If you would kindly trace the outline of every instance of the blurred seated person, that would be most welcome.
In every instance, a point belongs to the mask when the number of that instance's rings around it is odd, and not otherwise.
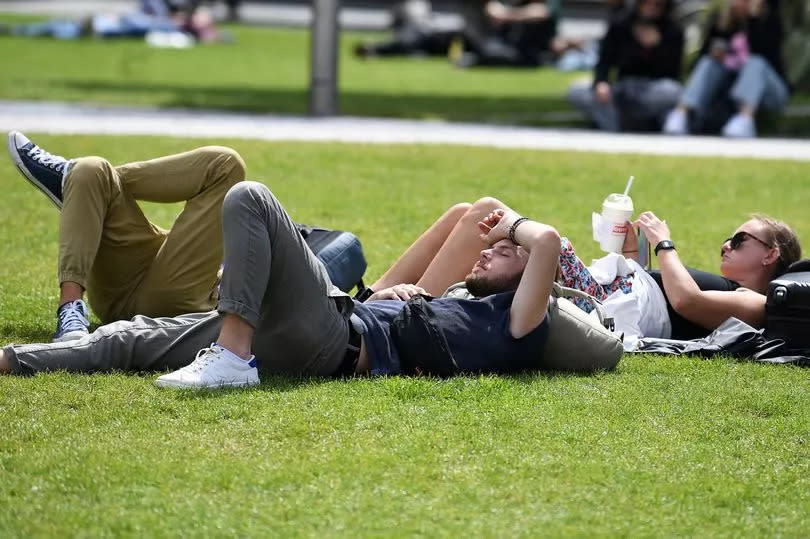
[[[206,10],[197,9],[196,4],[179,1],[159,0],[141,0],[138,10],[124,14],[98,13],[79,20],[54,20],[38,23],[19,24],[8,29],[12,35],[31,37],[48,37],[69,40],[87,37],[110,38],[141,38],[152,32],[183,32],[193,35],[197,41],[216,41],[218,37],[213,26],[213,20]]]
[[[464,53],[456,62],[459,67],[484,66],[511,66],[536,67],[572,48],[580,45],[556,37],[561,8],[561,0],[547,0],[543,2],[528,0],[480,0],[464,3],[465,13]]]
[[[355,54],[360,57],[381,56],[446,56],[453,39],[460,33],[456,31],[438,29],[434,23],[431,2],[424,0],[408,0],[396,6],[392,11],[392,25],[393,35],[391,40],[378,43],[361,43],[355,46]]]
[[[759,109],[780,110],[787,104],[789,93],[783,66],[782,45],[784,34],[780,12],[780,0],[726,0],[721,8],[710,16],[708,28],[699,59],[688,80],[679,104],[668,116],[663,131],[668,134],[686,134],[690,132],[713,131],[723,124],[722,135],[729,137],[747,138],[756,136],[755,116]]]
[[[355,48],[355,54],[360,57],[413,55],[420,56],[447,56],[454,41],[458,40],[462,44],[462,53],[454,60],[459,67],[483,66],[537,66],[549,59],[555,58],[567,50],[579,47],[580,43],[561,39],[556,36],[556,31],[560,8],[560,0],[551,0],[547,2],[525,1],[479,1],[465,2],[462,9],[464,24],[462,29],[456,31],[437,28],[433,19],[430,1],[410,0],[403,3],[394,10],[394,35],[391,41],[374,44],[362,43]]]
[[[683,57],[684,37],[682,28],[672,19],[672,0],[638,0],[633,7],[621,11],[611,17],[606,34],[600,44],[599,59],[595,70],[593,83],[572,85],[568,93],[569,100],[602,130],[611,132],[641,130],[660,130],[667,113],[677,104],[682,87],[679,82]],[[615,70],[615,80],[611,84],[611,75]]]

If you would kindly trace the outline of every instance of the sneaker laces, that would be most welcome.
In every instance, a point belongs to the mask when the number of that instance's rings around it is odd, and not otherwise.
[[[192,372],[199,372],[212,363],[219,357],[217,349],[213,346],[208,348],[204,348],[198,351],[194,361],[188,365],[187,369]]]
[[[58,312],[58,318],[59,326],[63,332],[79,330],[86,331],[89,325],[89,321],[86,316],[81,306],[78,302],[72,302]]]
[[[62,172],[68,160],[61,156],[51,154],[34,144],[33,147],[27,152],[29,157],[36,161],[43,166],[50,168],[58,172]]]

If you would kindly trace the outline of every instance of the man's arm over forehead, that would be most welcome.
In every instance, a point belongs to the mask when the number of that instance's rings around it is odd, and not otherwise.
[[[557,271],[560,246],[560,237],[558,232],[551,226],[531,221],[523,221],[514,232],[514,238],[519,245],[528,252],[528,261],[511,305],[509,329],[513,337],[520,338],[528,334],[541,324],[545,318],[552,286]]]

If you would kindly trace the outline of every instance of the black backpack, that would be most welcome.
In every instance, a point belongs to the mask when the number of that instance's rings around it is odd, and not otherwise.
[[[352,233],[339,230],[333,230],[298,224],[296,226],[309,247],[325,266],[332,283],[344,292],[348,292],[356,287],[359,291],[365,288],[362,278],[367,268],[367,264],[360,240]]]
[[[770,282],[767,294],[765,320],[765,336],[772,339],[784,339],[789,349],[810,350],[810,260],[805,259],[792,264],[787,273]]]

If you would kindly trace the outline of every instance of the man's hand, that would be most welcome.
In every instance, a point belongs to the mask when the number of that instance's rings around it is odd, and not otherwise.
[[[508,14],[508,8],[499,2],[495,1],[488,1],[484,8],[485,13],[490,22],[494,26],[501,26],[507,22]]]
[[[493,245],[499,241],[508,238],[508,233],[511,226],[520,216],[513,211],[509,210],[497,209],[486,216],[483,220],[478,223],[478,228],[481,233],[480,238],[489,245]]]
[[[643,230],[648,239],[650,245],[655,246],[663,240],[671,240],[670,230],[665,222],[661,220],[653,213],[649,212],[643,212],[633,224]]]
[[[419,294],[429,296],[429,294],[422,288],[418,286],[410,284],[400,284],[389,288],[383,289],[372,294],[366,301],[383,300],[402,300],[406,301],[412,297]]]
[[[653,48],[659,45],[661,41],[661,34],[656,26],[649,24],[637,24],[634,28],[634,33],[637,40],[644,48]]]
[[[493,26],[498,27],[510,23],[530,23],[544,21],[549,19],[551,14],[547,6],[542,2],[531,2],[522,6],[509,7],[495,0],[491,0],[484,5],[484,12],[490,22]]]
[[[594,88],[594,94],[597,102],[601,104],[605,104],[609,103],[612,99],[612,93],[610,85],[606,82],[599,82]]]

